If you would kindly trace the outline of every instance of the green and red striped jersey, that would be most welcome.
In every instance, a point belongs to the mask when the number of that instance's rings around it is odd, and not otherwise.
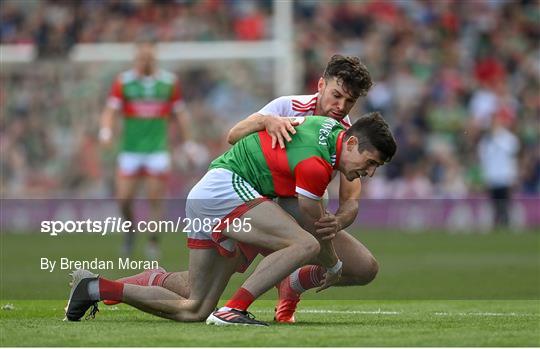
[[[252,134],[240,140],[230,149],[211,163],[210,168],[225,168],[239,175],[253,186],[260,194],[270,197],[290,197],[300,194],[315,199],[320,199],[332,178],[332,171],[338,167],[344,132],[344,127],[337,121],[331,118],[318,116],[294,118],[302,123],[296,127],[296,134],[292,135],[292,141],[287,143],[285,150],[278,147],[272,149],[270,135],[265,131]]]
[[[168,119],[172,112],[180,110],[183,106],[179,84],[175,74],[159,69],[153,76],[139,76],[135,70],[130,70],[120,74],[114,81],[108,100],[108,106],[121,111],[124,118],[121,145],[121,151],[144,153],[149,153],[159,151],[167,150],[167,127]]]

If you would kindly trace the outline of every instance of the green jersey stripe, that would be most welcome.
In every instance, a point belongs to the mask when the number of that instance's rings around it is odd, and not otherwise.
[[[240,197],[242,201],[246,202],[249,201],[246,196],[246,195],[239,185],[238,177],[234,172],[232,177],[233,183],[233,187],[238,196]]]

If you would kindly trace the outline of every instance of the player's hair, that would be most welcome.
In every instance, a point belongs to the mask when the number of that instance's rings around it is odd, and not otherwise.
[[[349,129],[345,133],[346,137],[343,139],[347,139],[351,136],[356,136],[359,141],[358,147],[359,151],[370,150],[376,149],[380,153],[381,159],[385,162],[389,162],[396,152],[397,146],[389,126],[379,112],[373,112],[364,115],[357,119]]]
[[[327,82],[329,78],[336,78],[338,83],[342,86],[345,91],[355,98],[362,96],[366,96],[373,83],[369,72],[366,66],[362,63],[358,57],[350,56],[344,56],[337,54],[331,57],[327,65],[323,74],[323,77]]]

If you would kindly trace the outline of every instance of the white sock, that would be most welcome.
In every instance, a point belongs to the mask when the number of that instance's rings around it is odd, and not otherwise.
[[[99,279],[96,278],[96,279],[89,282],[87,286],[88,288],[88,293],[90,297],[91,300],[100,300],[99,283]]]
[[[290,276],[290,287],[295,291],[300,294],[306,291],[302,286],[300,282],[299,276],[300,268],[297,268]]]

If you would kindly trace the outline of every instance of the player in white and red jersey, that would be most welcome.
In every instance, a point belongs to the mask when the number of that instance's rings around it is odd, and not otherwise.
[[[283,148],[291,139],[289,133],[294,134],[294,122],[285,117],[319,115],[334,118],[347,128],[352,125],[348,114],[360,96],[365,96],[373,84],[368,71],[358,58],[334,55],[328,63],[323,75],[319,80],[317,93],[310,95],[302,95],[282,96],[270,102],[260,110],[239,123],[230,130],[228,140],[232,145],[247,134],[264,129],[272,136],[273,144]],[[335,214],[328,214],[320,220],[318,233],[333,239],[334,246],[339,257],[343,262],[343,271],[340,285],[365,285],[372,281],[378,272],[378,264],[369,250],[360,241],[342,229],[351,225],[357,215],[361,186],[360,178],[350,183],[341,174],[339,194],[339,207]],[[319,266],[312,265],[299,268],[278,285],[279,301],[276,309],[275,320],[279,322],[295,322],[294,313],[301,293],[308,289],[319,286],[324,274],[324,269]],[[281,206],[296,218],[300,218],[299,212],[294,200],[286,200],[280,197],[279,202]],[[243,248],[249,253],[248,260],[252,259],[256,253],[249,248]]]

